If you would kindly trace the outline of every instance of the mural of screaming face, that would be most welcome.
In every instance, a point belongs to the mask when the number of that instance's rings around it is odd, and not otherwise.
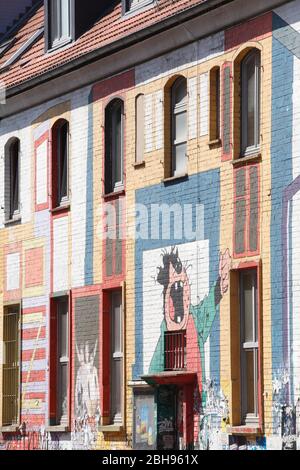
[[[220,301],[228,289],[229,277],[229,273],[231,262],[231,258],[228,248],[224,254],[220,254],[219,267],[219,275],[216,282],[210,289],[207,295],[197,305],[192,305],[191,298],[191,281],[188,272],[187,262],[185,263],[181,260],[178,246],[162,252],[162,265],[158,269],[158,273],[156,281],[163,287],[163,311],[164,317],[161,324],[160,331],[160,336],[151,361],[149,371],[150,374],[164,371],[164,336],[165,332],[173,332],[182,330],[186,330],[187,344],[187,370],[193,370],[197,369],[198,383],[198,388],[201,395],[202,406],[205,406],[206,394],[203,390],[203,385],[206,381],[204,360],[205,356],[204,350],[206,341],[208,340]],[[190,354],[188,351],[194,349],[195,342],[199,352],[196,359],[194,354]]]
[[[157,280],[164,288],[163,296],[164,302],[164,314],[168,332],[169,331],[183,330],[186,329],[188,320],[190,303],[190,287],[188,275],[185,266],[184,268],[178,254],[178,249],[172,248],[171,252],[163,254],[163,267],[158,267],[159,270]]]

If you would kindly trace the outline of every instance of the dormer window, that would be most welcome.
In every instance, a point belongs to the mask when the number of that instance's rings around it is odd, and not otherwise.
[[[155,0],[123,0],[123,7],[124,13],[127,13],[134,12],[143,8],[147,6],[155,3]]]
[[[54,49],[63,45],[71,41],[71,7],[72,3],[71,0],[48,0],[47,4],[48,22],[48,32],[49,30],[48,39],[49,42],[48,47],[50,49]]]

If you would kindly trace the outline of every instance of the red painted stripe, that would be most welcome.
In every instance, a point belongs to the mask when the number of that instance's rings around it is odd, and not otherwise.
[[[29,392],[24,394],[24,400],[40,400],[44,402],[45,402],[46,398],[46,393],[44,392]]]
[[[46,376],[46,372],[43,370],[39,371],[31,371],[28,379],[28,373],[27,371],[22,373],[21,380],[22,384],[26,383],[27,381],[30,382],[41,382],[45,381]]]
[[[22,339],[25,340],[37,339],[39,328],[33,328],[31,329],[23,330],[22,335]],[[42,339],[46,337],[46,327],[42,327],[39,336],[39,338]]]
[[[40,415],[26,414],[22,415],[21,413],[21,421],[26,423],[26,425],[30,430],[30,426],[39,424],[40,425],[45,424],[45,415]]]
[[[22,360],[23,362],[31,360],[34,354],[34,359],[37,360],[45,359],[46,357],[46,350],[43,348],[35,350],[30,350],[22,351]]]
[[[256,40],[256,41],[264,39],[272,34],[272,11],[253,19],[244,22],[225,31],[225,51],[237,47],[246,42]]]

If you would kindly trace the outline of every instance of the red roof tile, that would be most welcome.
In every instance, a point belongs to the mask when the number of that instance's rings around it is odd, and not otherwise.
[[[152,25],[160,22],[176,13],[181,12],[207,0],[159,0],[158,5],[134,15],[125,17],[121,13],[121,2],[114,7],[110,12],[100,19],[84,34],[75,42],[55,52],[45,53],[44,44],[45,39],[44,35],[33,44],[30,49],[23,53],[15,63],[7,70],[0,71],[0,80],[5,83],[7,88],[11,88],[59,67],[90,52],[94,51]],[[13,54],[40,28],[44,26],[44,8],[40,7],[31,18],[26,21],[15,34],[16,42],[0,59],[0,67],[10,59]]]

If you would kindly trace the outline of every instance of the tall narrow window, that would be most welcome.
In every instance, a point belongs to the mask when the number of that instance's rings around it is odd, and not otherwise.
[[[123,123],[124,119],[123,104],[122,100],[118,99],[115,99],[107,106],[105,114],[105,146],[106,150],[105,163],[105,192],[108,194],[119,190],[123,188]]]
[[[144,161],[144,96],[145,95],[141,94],[136,97],[136,163],[140,163]]]
[[[259,357],[258,327],[257,296],[257,274],[256,270],[250,270],[240,273],[240,293],[241,297],[240,302],[241,345],[241,403],[242,419],[245,424],[258,424],[258,391]]]
[[[114,292],[111,297],[111,419],[113,424],[120,424],[122,420],[123,384],[123,322],[122,299],[122,292]]]
[[[7,220],[12,220],[19,216],[20,209],[19,190],[19,183],[20,149],[20,143],[18,139],[14,139],[8,142],[5,149],[5,212]]]
[[[19,355],[20,349],[19,314],[19,306],[9,307],[4,309],[3,338],[4,353],[3,368],[3,382],[2,386],[3,390],[2,419],[2,426],[8,426],[17,425],[19,422],[19,395],[20,373]]]
[[[68,122],[64,120],[60,120],[55,125],[53,129],[52,154],[52,183],[53,207],[62,205],[69,200],[69,161],[69,126]]]
[[[50,47],[53,48],[62,44],[69,41],[71,36],[70,25],[70,0],[49,0],[48,14],[49,16],[50,40]]]
[[[181,77],[174,82],[172,89],[172,176],[179,176],[185,174],[187,170],[187,83],[185,78]]]
[[[211,70],[210,75],[210,141],[212,142],[220,139],[220,68],[216,67]]]
[[[241,144],[242,146],[241,151],[243,155],[250,153],[258,149],[260,144],[260,99],[261,65],[260,52],[255,50],[247,54],[241,64],[241,80],[242,86],[241,101]]]
[[[69,371],[69,311],[68,307],[69,301],[68,297],[60,297],[52,300],[51,308],[50,329],[50,424],[67,426],[69,417],[68,409]]]
[[[68,391],[69,359],[69,336],[68,332],[69,328],[68,307],[68,297],[57,301],[57,323],[58,353],[57,357],[58,361],[57,364],[58,370],[57,379],[57,406],[58,404],[57,413],[58,423],[61,424],[67,423],[68,417]]]

